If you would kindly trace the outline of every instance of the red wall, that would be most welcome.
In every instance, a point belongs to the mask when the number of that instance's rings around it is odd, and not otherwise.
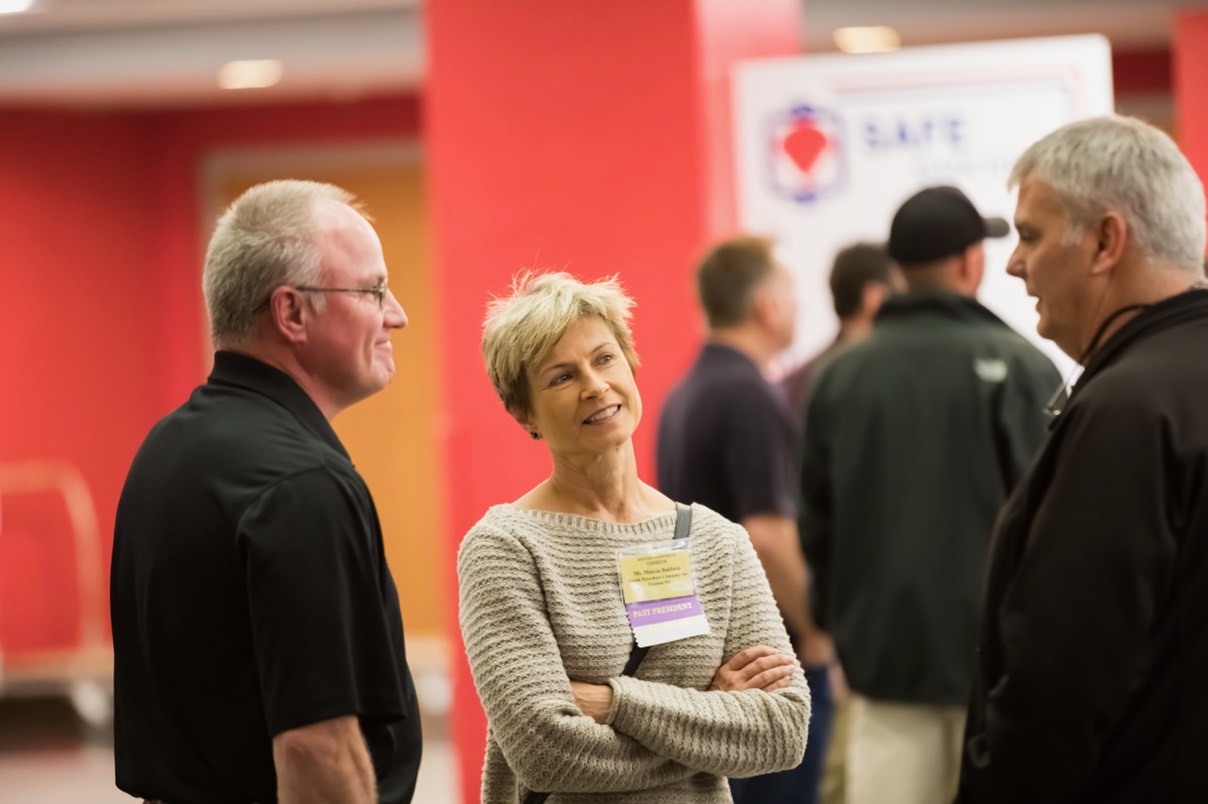
[[[1133,95],[1152,95],[1170,93],[1172,84],[1172,54],[1168,48],[1149,48],[1136,50],[1112,51],[1112,70],[1114,93],[1117,98]]]
[[[633,329],[642,364],[638,374],[645,412],[634,439],[640,475],[653,482],[653,445],[659,410],[669,387],[685,370],[703,335],[692,286],[692,268],[704,246],[733,227],[726,109],[729,67],[738,56],[791,54],[796,51],[799,9],[796,0],[762,2],[758,16],[732,0],[615,0],[605,6],[523,0],[432,0],[427,7],[431,67],[427,98],[427,139],[433,233],[447,364],[466,369],[447,372],[450,554],[488,506],[517,498],[551,471],[547,447],[529,440],[505,412],[486,379],[479,343],[484,306],[492,293],[504,293],[512,276],[522,268],[565,269],[586,280],[617,273],[637,302]],[[462,801],[476,801],[486,726],[465,661],[454,663],[453,736],[462,761]]]
[[[4,243],[0,289],[0,461],[6,464],[32,458],[65,458],[77,465],[91,482],[102,523],[110,522],[121,481],[119,465],[129,458],[132,443],[153,414],[155,339],[146,322],[156,307],[149,236],[154,215],[150,195],[150,172],[142,157],[146,147],[145,132],[137,122],[117,115],[0,113],[0,242]],[[58,532],[41,537],[31,533],[29,511],[9,503],[5,538],[0,544],[1,583],[0,604],[5,610],[0,648],[49,647],[75,638],[74,609],[76,600],[70,534],[60,508],[55,508]],[[38,600],[5,599],[19,581],[25,590],[54,592]],[[60,614],[48,621],[47,607]]]
[[[1204,101],[1208,78],[1208,10],[1182,10],[1175,17],[1174,97],[1176,110],[1176,127],[1180,145],[1203,182],[1208,185],[1208,105]]]
[[[419,137],[418,102],[410,95],[349,102],[172,111],[90,113],[0,110],[0,233],[4,258],[0,279],[0,464],[38,458],[66,459],[79,467],[91,487],[99,517],[105,578],[116,502],[129,460],[154,420],[180,403],[208,371],[202,339],[205,328],[199,266],[209,223],[200,220],[199,168],[214,150],[254,146]],[[9,505],[0,542],[0,650],[60,645],[75,639],[76,623],[63,616],[73,611],[75,586],[69,536],[59,516],[62,532],[30,537],[27,512]],[[28,583],[32,567],[39,583]]]

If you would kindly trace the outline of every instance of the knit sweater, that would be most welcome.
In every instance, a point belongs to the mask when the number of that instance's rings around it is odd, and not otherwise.
[[[458,555],[461,630],[474,681],[489,722],[481,804],[519,804],[530,790],[552,792],[548,804],[619,802],[630,804],[720,804],[731,801],[725,776],[749,776],[795,767],[803,755],[810,710],[809,692],[799,666],[788,687],[772,693],[706,691],[717,668],[743,648],[766,643],[787,655],[794,655],[764,574],[744,529],[702,506],[694,505],[690,542],[697,592],[712,633],[652,647],[634,677],[621,676],[633,642],[618,581],[616,549],[673,538],[675,515],[671,513],[637,523],[610,523],[578,516],[503,505],[492,507],[465,537]],[[575,705],[569,680],[611,685],[614,700],[607,725],[598,724]]]

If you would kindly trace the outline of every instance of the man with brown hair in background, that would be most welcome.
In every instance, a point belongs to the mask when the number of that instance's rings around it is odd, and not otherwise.
[[[673,389],[662,410],[657,437],[658,486],[666,495],[685,503],[698,502],[744,526],[763,565],[773,593],[801,659],[812,691],[826,683],[827,666],[833,654],[828,637],[817,630],[809,607],[807,573],[797,531],[796,426],[781,389],[765,378],[772,358],[791,344],[797,316],[792,274],[775,256],[772,241],[756,237],[735,237],[712,248],[697,268],[697,291],[709,328],[708,340],[687,376]],[[737,804],[783,804],[814,801],[830,716],[814,705],[805,758],[796,770],[730,782]],[[818,702],[829,701],[829,696],[817,694]]]
[[[889,257],[884,245],[860,242],[841,248],[834,257],[828,282],[839,327],[834,340],[821,351],[787,374],[782,381],[792,410],[803,414],[806,408],[813,381],[830,362],[847,347],[862,340],[871,333],[876,315],[882,304],[892,294],[903,289],[903,281],[897,268]]]

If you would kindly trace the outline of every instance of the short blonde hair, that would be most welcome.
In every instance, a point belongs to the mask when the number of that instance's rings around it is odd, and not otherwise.
[[[639,364],[629,325],[634,302],[625,292],[616,275],[587,284],[564,272],[538,273],[527,271],[514,277],[509,295],[494,298],[489,302],[484,322],[482,347],[489,378],[508,412],[514,415],[528,415],[531,411],[528,370],[541,362],[574,322],[586,316],[597,316],[610,328],[631,368],[635,370]]]

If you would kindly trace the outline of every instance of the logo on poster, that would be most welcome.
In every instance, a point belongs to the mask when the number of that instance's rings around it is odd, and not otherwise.
[[[812,202],[841,188],[846,179],[845,150],[841,133],[841,120],[832,112],[813,106],[802,104],[771,116],[768,127],[770,151],[770,180],[775,193],[803,203]]]

